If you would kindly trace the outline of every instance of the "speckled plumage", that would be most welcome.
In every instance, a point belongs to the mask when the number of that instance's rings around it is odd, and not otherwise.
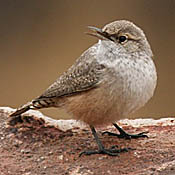
[[[10,116],[16,116],[30,109],[37,109],[47,107],[60,107],[66,110],[73,118],[87,123],[92,126],[97,125],[107,124],[128,116],[130,113],[135,111],[144,105],[153,95],[156,86],[157,76],[155,66],[152,57],[152,52],[149,44],[142,30],[129,21],[122,20],[120,21],[116,21],[106,25],[102,30],[102,35],[98,43],[94,45],[84,52],[75,63],[61,76],[41,95],[28,104],[19,109]],[[119,42],[119,36],[124,36],[127,35],[127,41],[123,43]]]

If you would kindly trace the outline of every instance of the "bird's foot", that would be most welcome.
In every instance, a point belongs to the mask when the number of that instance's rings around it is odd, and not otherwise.
[[[118,153],[127,152],[132,148],[125,148],[119,149],[115,149],[116,146],[113,146],[109,149],[105,149],[105,148],[98,150],[94,150],[84,151],[79,154],[79,157],[83,155],[87,155],[98,154],[105,154],[111,156],[117,156],[120,154]]]
[[[131,139],[136,139],[141,137],[143,138],[147,138],[149,137],[145,134],[149,132],[143,132],[136,134],[129,134],[124,131],[119,134],[114,133],[106,131],[102,133],[102,135],[106,134],[110,136],[117,136],[118,138]]]

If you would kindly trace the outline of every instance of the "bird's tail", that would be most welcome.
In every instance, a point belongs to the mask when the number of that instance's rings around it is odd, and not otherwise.
[[[11,114],[10,113],[10,117],[13,117],[18,116],[27,111],[31,109],[35,109],[35,107],[34,107],[32,102],[30,102],[26,104],[19,108],[14,112]]]
[[[13,126],[17,124],[18,123],[22,123],[24,121],[22,116],[20,115],[27,111],[31,109],[33,109],[33,110],[42,108],[49,107],[48,103],[45,103],[38,100],[31,100],[33,101],[29,102],[16,110],[16,111],[9,115],[9,117],[8,122],[7,120],[8,125]]]

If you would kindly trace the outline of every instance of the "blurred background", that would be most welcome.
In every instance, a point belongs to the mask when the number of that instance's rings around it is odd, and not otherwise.
[[[32,0],[28,1],[18,0],[6,0],[0,2],[0,106],[8,106],[16,108],[38,96],[63,72],[70,67],[81,53],[96,42],[96,39],[85,34],[88,25],[101,27],[109,22],[120,19],[127,19],[132,21],[142,28],[145,32],[154,52],[154,57],[158,73],[158,84],[155,95],[148,104],[134,115],[141,117],[151,117],[158,118],[166,116],[173,116],[175,113],[175,33],[175,1],[171,0],[141,0],[132,1],[128,0],[112,0],[108,1],[104,0],[76,0],[72,1],[68,0]],[[40,110],[48,116],[60,118],[69,117],[57,109]]]

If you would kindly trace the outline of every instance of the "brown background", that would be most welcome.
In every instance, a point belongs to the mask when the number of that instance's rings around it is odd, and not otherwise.
[[[158,76],[158,86],[154,97],[144,108],[137,112],[136,116],[141,117],[154,117],[158,118],[162,116],[174,115],[175,109],[175,56],[175,49],[174,45],[175,39],[175,1],[171,0],[137,0],[133,1],[129,0],[111,0],[107,1],[103,0],[72,0],[74,1],[66,0],[32,0],[28,1],[18,0],[6,0],[0,2],[0,92],[0,106],[6,106],[17,107],[41,94],[60,74],[73,64],[76,58],[86,49],[96,42],[96,39],[85,35],[84,33],[87,29],[86,26],[93,25],[100,27],[109,22],[118,19],[127,19],[133,21],[144,30],[151,44],[155,57],[155,61],[157,66]],[[59,114],[61,119],[64,116],[56,109],[48,109],[43,112],[53,117]]]

